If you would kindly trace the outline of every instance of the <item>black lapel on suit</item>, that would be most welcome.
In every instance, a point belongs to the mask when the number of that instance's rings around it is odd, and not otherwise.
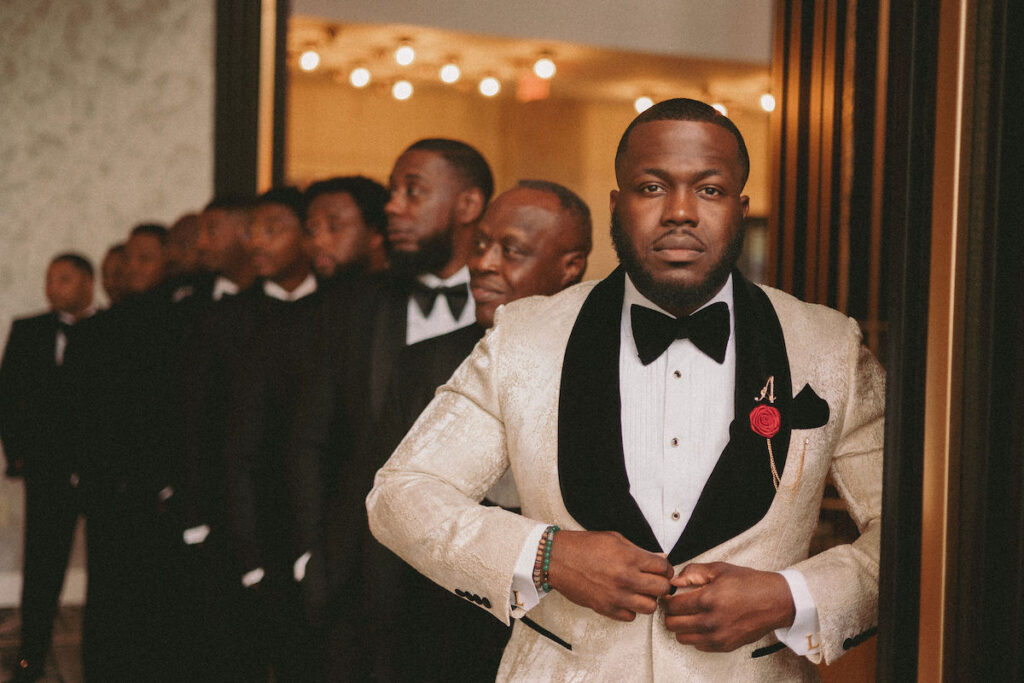
[[[383,408],[396,358],[405,345],[407,326],[408,287],[393,279],[389,279],[381,284],[381,303],[374,312],[373,327],[371,331],[372,345],[370,349],[370,402],[372,421],[378,419]]]
[[[649,525],[631,495],[623,455],[619,382],[619,353],[620,325],[624,286],[624,272],[620,267],[592,290],[580,310],[566,347],[561,376],[558,423],[558,468],[561,493],[566,509],[585,529],[599,531],[616,530],[635,544],[652,552],[660,552],[660,547]]]
[[[749,529],[765,515],[775,496],[766,441],[751,430],[748,416],[769,377],[774,376],[775,407],[781,414],[780,430],[771,440],[778,473],[783,473],[790,437],[789,406],[792,399],[790,368],[781,326],[771,302],[763,290],[746,280],[738,271],[733,271],[736,358],[735,415],[730,428],[730,439],[716,465],[681,536],[669,555],[670,562],[676,564],[695,556]]]

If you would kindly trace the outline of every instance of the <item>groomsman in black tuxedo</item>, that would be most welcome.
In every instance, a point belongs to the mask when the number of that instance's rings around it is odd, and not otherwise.
[[[243,588],[239,583],[230,544],[226,490],[227,486],[222,456],[230,394],[227,379],[227,358],[234,350],[230,311],[233,299],[253,285],[257,276],[247,245],[247,232],[253,206],[253,197],[227,195],[216,197],[199,213],[196,246],[203,275],[194,280],[192,291],[174,305],[180,355],[178,361],[180,425],[183,433],[179,499],[181,519],[177,543],[184,546],[180,621],[181,651],[185,653],[182,680],[216,682],[254,678],[257,659],[251,639],[245,636],[248,616],[242,608]]]
[[[80,343],[68,353],[73,395],[81,404],[77,434],[82,447],[80,486],[87,522],[87,602],[83,634],[84,668],[87,680],[175,680],[177,662],[168,633],[172,631],[176,580],[174,519],[181,443],[174,410],[176,341],[170,299],[166,284],[166,229],[156,224],[141,224],[133,229],[125,245],[125,298],[81,327]]]
[[[375,442],[359,465],[359,475],[351,477],[365,491],[378,467],[384,463],[434,395],[468,355],[493,322],[497,307],[528,296],[550,296],[582,280],[592,242],[590,211],[584,201],[564,186],[546,181],[524,180],[492,201],[476,229],[468,262],[476,319],[473,325],[405,347],[398,357]],[[373,675],[380,680],[424,681],[493,680],[510,630],[472,605],[431,582],[377,544],[371,542],[366,553],[364,609],[378,616],[367,630],[366,650],[374,654]],[[505,477],[485,496],[490,504],[517,510],[519,503],[511,477]],[[362,518],[335,527],[334,531],[366,521]],[[402,643],[402,657],[393,656],[394,643]]]
[[[317,352],[320,364],[315,373],[320,381],[303,401],[303,411],[292,432],[291,457],[320,457],[330,472],[339,469],[359,448],[364,448],[383,407],[395,360],[405,346],[473,324],[475,319],[466,264],[474,231],[493,192],[493,178],[488,163],[476,149],[461,141],[431,137],[412,144],[397,159],[389,179],[390,197],[386,205],[389,270],[333,288],[324,301],[325,334]],[[345,615],[356,610],[348,592],[357,575],[361,530],[352,528],[342,548],[330,547],[329,572],[332,600],[342,604],[330,610],[330,668],[339,676],[352,675],[352,658],[362,659],[357,649],[358,634],[348,632]],[[336,508],[361,508],[362,490],[356,497],[340,493],[331,496],[332,518],[360,512]],[[350,493],[348,482],[338,481],[337,488]]]
[[[79,511],[76,489],[76,444],[69,428],[76,405],[69,398],[63,364],[68,346],[74,344],[76,323],[93,314],[94,275],[91,263],[79,254],[68,253],[55,256],[47,270],[45,291],[51,310],[45,314],[14,320],[0,367],[0,437],[7,462],[7,476],[23,478],[25,486],[25,531],[21,618],[21,640],[16,681],[36,681],[42,674]]]
[[[323,601],[321,522],[322,515],[320,459],[291,457],[285,447],[295,413],[303,407],[300,400],[312,358],[311,344],[321,336],[318,284],[312,272],[303,224],[303,194],[293,187],[271,189],[256,200],[247,232],[247,243],[260,281],[233,301],[228,312],[231,333],[226,357],[228,397],[223,454],[227,485],[228,519],[235,559],[235,582],[245,589],[251,633],[261,659],[262,671],[272,670],[277,681],[315,681],[320,678],[322,641],[317,628]]]

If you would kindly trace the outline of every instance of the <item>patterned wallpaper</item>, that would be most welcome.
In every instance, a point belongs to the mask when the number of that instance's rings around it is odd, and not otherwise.
[[[109,244],[122,238],[136,222],[151,220],[168,223],[181,214],[207,202],[212,191],[214,4],[209,0],[5,0],[0,17],[0,193],[0,327],[5,338],[11,317],[46,306],[41,287],[48,258],[64,249],[80,250],[97,262]]]
[[[43,278],[48,261],[57,252],[73,249],[88,255],[97,266],[108,245],[123,238],[135,223],[152,220],[169,223],[188,210],[199,208],[209,200],[213,185],[214,3],[210,0],[4,0],[0,16],[0,244],[0,342],[5,343],[11,318],[44,309]],[[4,481],[0,498],[0,605],[8,601],[10,571],[20,569],[21,486]]]

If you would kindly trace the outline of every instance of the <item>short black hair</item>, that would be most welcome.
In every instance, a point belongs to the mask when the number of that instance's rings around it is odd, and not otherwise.
[[[94,277],[94,267],[87,257],[77,252],[64,252],[52,258],[50,265],[60,262],[65,262],[90,277]]]
[[[348,194],[356,204],[364,222],[370,229],[382,235],[386,234],[387,218],[384,209],[390,197],[388,189],[372,179],[362,176],[344,176],[320,180],[309,185],[304,194],[304,211],[308,214],[309,207],[316,198],[324,195],[340,193]]]
[[[577,223],[576,238],[574,248],[589,254],[592,247],[592,222],[590,210],[586,202],[570,189],[560,184],[551,181],[531,179],[518,180],[516,187],[531,189],[550,193],[556,197],[559,201],[561,208],[573,216]]]
[[[118,242],[111,245],[108,249],[106,253],[104,259],[112,255],[123,254],[126,246],[125,242]]]
[[[299,189],[293,186],[278,186],[270,189],[257,197],[253,204],[254,207],[268,204],[277,204],[285,206],[293,212],[298,218],[300,223],[304,223],[305,217],[305,209],[303,201],[303,194]]]
[[[166,227],[160,224],[154,223],[144,223],[134,226],[130,232],[130,237],[138,235],[147,235],[155,237],[160,241],[161,245],[166,245],[168,238],[168,231]]]
[[[749,175],[750,162],[748,152],[742,135],[733,122],[710,105],[701,101],[685,98],[674,98],[657,103],[635,117],[623,133],[617,148],[615,158],[615,167],[617,171],[622,157],[627,149],[629,136],[635,127],[647,122],[667,120],[705,122],[722,127],[733,135],[737,142],[742,174],[740,187],[744,186]]]
[[[494,190],[493,175],[487,162],[480,152],[465,142],[444,138],[427,138],[418,141],[409,146],[406,151],[420,150],[434,152],[442,156],[448,163],[463,179],[468,186],[478,188],[483,195],[485,207],[491,198]]]
[[[217,195],[204,207],[203,212],[218,209],[226,211],[250,211],[253,205],[254,199],[251,195],[233,194]]]

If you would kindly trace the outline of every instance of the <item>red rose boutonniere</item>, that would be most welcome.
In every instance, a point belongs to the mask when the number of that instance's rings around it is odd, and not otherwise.
[[[774,376],[770,376],[756,400],[759,402],[751,411],[749,415],[750,426],[752,431],[759,436],[765,438],[769,455],[769,461],[773,481],[776,491],[778,491],[781,479],[775,463],[771,440],[779,431],[781,424],[781,416],[779,411],[772,405],[775,401],[774,388]],[[793,493],[789,500],[796,494],[796,488],[802,474],[804,454],[802,451],[799,470]],[[805,438],[804,445],[805,450],[807,442]]]
[[[777,433],[780,427],[781,417],[779,411],[772,406],[760,404],[752,409],[749,416],[751,429],[758,435],[769,439]]]

